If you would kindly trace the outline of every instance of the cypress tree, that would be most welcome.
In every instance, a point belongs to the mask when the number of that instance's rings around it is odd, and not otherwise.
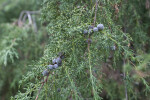
[[[37,61],[30,65],[33,69],[27,73],[20,81],[20,86],[24,88],[24,91],[20,92],[15,96],[10,99],[29,100],[29,99],[42,100],[102,100],[100,99],[109,100],[120,100],[124,99],[129,100],[147,100],[150,98],[149,75],[149,62],[150,58],[149,51],[149,37],[147,33],[149,26],[149,15],[148,17],[149,9],[148,0],[146,0],[146,4],[140,0],[133,1],[125,0],[115,0],[113,1],[107,0],[44,0],[42,5],[41,12],[41,19],[44,26],[48,30],[49,40],[45,48],[43,56]]]

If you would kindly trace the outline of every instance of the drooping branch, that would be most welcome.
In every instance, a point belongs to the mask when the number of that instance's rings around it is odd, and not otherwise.
[[[62,60],[61,59],[64,59],[64,55],[65,55],[65,53],[61,52],[58,54],[59,55],[57,59],[53,59],[53,61],[52,61],[54,65],[49,65],[49,68],[46,69],[46,71],[44,70],[42,74],[43,74],[43,76],[46,76],[46,79],[44,80],[44,82],[42,82],[42,84],[39,90],[39,89],[36,97],[35,100],[37,100],[40,93],[40,92],[42,89],[45,83],[46,83],[50,74],[50,71],[47,71],[47,69],[50,69],[50,70],[58,68],[58,66],[61,66],[62,63]],[[55,65],[57,65],[57,67]],[[56,64],[56,63],[58,63]],[[43,77],[43,78],[45,78]],[[57,64],[58,64],[58,65]]]
[[[32,15],[39,14],[40,14],[40,11],[22,11],[19,17],[18,24],[19,27],[22,27],[25,23],[26,19],[30,20],[29,21],[29,24],[25,25],[25,27],[31,25],[33,25],[35,33],[36,31],[37,33],[37,28],[35,20],[34,16],[33,18]]]
[[[126,100],[128,100],[128,94],[127,89],[127,85],[124,79],[124,83],[125,93]],[[125,68],[123,70],[123,76],[125,80],[126,76]],[[123,66],[125,67],[125,63],[126,63],[124,58],[123,61]]]
[[[95,11],[94,24],[95,27],[96,21],[97,11],[98,1],[96,0]]]
[[[50,72],[49,73],[45,80],[44,79],[44,83],[43,81],[42,84],[38,92],[35,100],[37,100],[39,96],[40,92],[42,89],[45,83],[47,82]]]
[[[26,14],[30,14],[31,15],[36,14],[40,14],[40,11],[22,11],[19,17],[19,18],[18,22],[21,21],[22,21],[23,15]],[[18,23],[18,24],[19,24],[20,23]]]
[[[94,83],[92,78],[93,76],[92,77],[92,72],[91,59],[90,48],[91,38],[90,40],[90,36],[89,34],[88,41],[88,49],[87,47],[88,51],[88,55],[89,63],[90,73],[90,77],[92,84],[92,91],[95,95],[94,91],[95,93],[95,89],[93,85]],[[95,11],[94,22],[93,27],[94,27],[96,23],[97,9],[98,4],[97,0],[96,1],[95,5],[96,3],[95,7]],[[94,95],[94,97],[95,97],[95,96]]]

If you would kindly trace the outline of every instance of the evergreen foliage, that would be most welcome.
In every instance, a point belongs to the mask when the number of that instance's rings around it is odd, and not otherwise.
[[[0,19],[0,23],[12,22],[14,20],[18,18],[20,13],[22,12],[20,11],[27,10],[39,10],[40,6],[40,5],[42,1],[38,0],[6,0],[5,2],[1,4],[0,9],[1,12],[0,13],[1,18]]]
[[[148,14],[150,8],[145,8],[145,3],[140,0],[133,1],[125,0],[116,0],[112,1],[108,0],[43,0],[41,11],[42,28],[47,28],[49,39],[45,47],[43,56],[38,60],[26,65],[30,70],[25,74],[23,76],[19,83],[20,90],[17,95],[11,97],[11,100],[27,100],[31,99],[40,100],[113,100],[120,100],[124,99],[129,100],[148,100],[150,97],[150,88],[149,84],[150,70],[149,37],[148,33],[150,16]],[[20,60],[27,62],[42,55],[38,55],[40,51],[44,51],[39,43],[41,38],[45,41],[42,37],[44,33],[41,28],[38,34],[31,33],[31,30],[27,30],[17,27],[11,31],[14,26],[7,24],[1,26],[3,30],[0,32],[2,33],[0,40],[2,47],[0,47],[0,61],[1,65],[6,65],[11,64],[15,66],[23,64],[16,58],[20,58],[20,54],[17,50],[18,48],[22,52],[26,52],[22,59],[27,58],[24,60]],[[28,42],[22,42],[26,39],[32,39]],[[33,39],[36,44],[29,44]],[[54,69],[55,64],[59,65]],[[22,48],[22,43],[26,44]],[[38,49],[36,53],[33,49]],[[13,61],[19,62],[12,64]],[[27,45],[28,49],[24,50]],[[38,42],[36,40],[39,35]],[[145,2],[150,2],[149,0]]]
[[[28,71],[32,70],[30,66],[26,66],[33,62],[31,61],[33,60],[37,60],[42,56],[43,52],[44,44],[47,40],[47,33],[45,29],[40,23],[39,16],[35,16],[38,27],[38,32],[36,33],[30,28],[19,27],[16,23],[22,10],[35,10],[35,7],[38,11],[39,4],[35,4],[36,0],[30,0],[30,2],[26,2],[26,0],[6,0],[0,7],[0,100],[10,100],[11,95],[12,96],[17,94],[18,89],[22,90],[21,86],[19,89],[19,80],[21,80],[22,76],[23,75],[27,73],[27,71]]]

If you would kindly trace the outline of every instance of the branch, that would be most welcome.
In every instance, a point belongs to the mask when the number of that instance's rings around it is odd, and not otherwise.
[[[32,20],[31,15],[28,11],[27,14],[29,20],[29,24],[32,24]]]
[[[22,20],[22,21],[24,24],[27,17],[27,14],[25,14]]]
[[[43,81],[41,87],[38,92],[35,100],[37,100],[41,90],[42,90],[43,87],[46,82],[47,82],[50,72],[49,73],[45,80],[44,79],[44,83]]]
[[[125,81],[124,79],[124,83],[125,92],[126,100],[128,100],[128,96],[127,89],[127,85]],[[124,68],[123,75],[123,76],[125,80],[126,74],[125,70]],[[125,66],[125,59],[123,59],[123,66]]]
[[[88,51],[88,56],[89,56],[88,60],[89,58],[89,63],[90,73],[90,77],[92,84],[92,90],[94,94],[95,95],[94,91],[95,93],[95,89],[93,85],[92,73],[92,69],[90,57],[91,56],[90,53],[90,45],[91,41],[90,40],[90,34],[88,37],[88,49],[87,47]],[[98,3],[97,0],[96,0],[95,13],[94,22],[93,26],[95,26],[96,22],[97,10]],[[95,96],[94,97],[95,99]]]
[[[34,31],[37,32],[37,25],[35,20],[35,16],[32,16],[33,22]]]
[[[23,17],[25,13],[25,16],[28,16],[28,18],[30,18],[30,17],[32,14],[40,14],[40,11],[22,11],[21,14],[20,13],[19,20],[18,20],[18,24],[20,26],[20,24],[22,22],[22,19],[24,21],[25,20],[25,17]],[[31,19],[29,19],[30,23],[31,21],[30,21]],[[30,15],[30,16],[29,15]]]
[[[94,24],[95,27],[96,21],[97,11],[98,1],[96,0],[96,4],[95,11]]]

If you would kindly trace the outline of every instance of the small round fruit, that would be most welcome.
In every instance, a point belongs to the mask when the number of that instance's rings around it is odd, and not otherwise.
[[[92,41],[89,37],[86,41],[88,43],[92,43]]]
[[[43,76],[48,76],[49,73],[47,69],[42,72]]]
[[[59,67],[58,66],[57,64],[54,64],[54,67],[55,69]]]
[[[56,60],[56,62],[58,66],[61,66],[62,62],[61,58],[59,56]]]
[[[63,59],[66,57],[63,55],[61,55],[60,58]]]
[[[53,59],[52,62],[54,65],[56,63],[56,59]]]
[[[93,31],[96,32],[98,31],[98,28],[96,27],[94,27]]]
[[[90,25],[88,28],[89,29],[93,29],[94,27]]]
[[[50,70],[52,70],[54,67],[54,65],[48,65],[47,69]]]
[[[113,50],[116,50],[116,46],[111,46],[112,51]]]
[[[88,34],[88,30],[84,30],[83,33],[84,35]]]
[[[92,35],[93,31],[93,29],[89,29],[88,33],[90,34],[88,35]]]
[[[98,24],[97,26],[98,30],[102,31],[104,29],[104,25],[102,24]]]
[[[60,92],[62,90],[59,88],[57,88],[57,92]]]
[[[65,53],[63,52],[59,52],[59,57],[62,59],[66,58],[65,57]]]

